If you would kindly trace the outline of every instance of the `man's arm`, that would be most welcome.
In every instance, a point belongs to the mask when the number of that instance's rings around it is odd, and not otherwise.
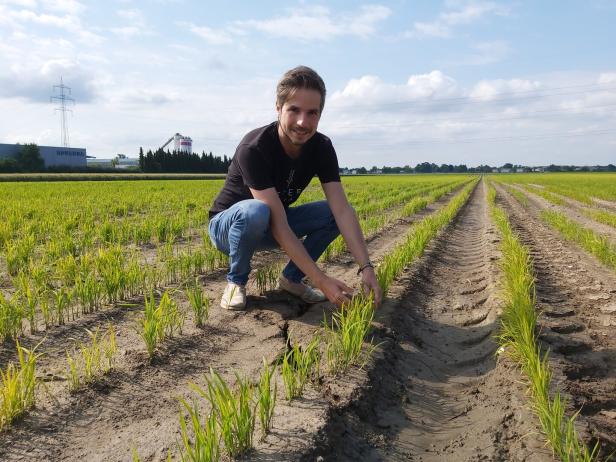
[[[289,257],[310,279],[324,294],[332,303],[339,305],[349,300],[347,295],[353,291],[342,282],[336,279],[329,277],[321,271],[309,255],[300,241],[290,228],[287,220],[286,213],[275,188],[269,188],[262,190],[257,190],[249,188],[254,198],[263,202],[270,207],[270,224],[272,233],[274,238]]]
[[[339,229],[351,253],[360,267],[369,262],[369,257],[366,243],[355,212],[348,202],[343,188],[341,182],[330,182],[321,184]],[[370,267],[366,267],[361,273],[362,282],[367,291],[373,291],[375,303],[380,304],[382,296],[382,292],[376,278],[374,268]]]

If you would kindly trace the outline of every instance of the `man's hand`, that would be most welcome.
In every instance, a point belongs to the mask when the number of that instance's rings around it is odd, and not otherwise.
[[[318,283],[315,283],[328,299],[332,303],[340,307],[342,304],[350,301],[353,295],[353,290],[341,281],[325,275]]]
[[[361,273],[362,284],[364,292],[367,296],[371,292],[373,293],[375,306],[379,306],[382,300],[382,291],[380,286],[377,280],[374,269],[371,267],[366,267]]]

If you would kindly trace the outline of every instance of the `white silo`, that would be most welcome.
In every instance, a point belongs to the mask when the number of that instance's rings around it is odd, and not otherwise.
[[[189,136],[184,136],[180,141],[180,150],[188,154],[192,154],[192,140]]]
[[[179,152],[181,151],[181,141],[183,138],[183,137],[180,133],[176,133],[173,137],[174,145],[174,151]]]

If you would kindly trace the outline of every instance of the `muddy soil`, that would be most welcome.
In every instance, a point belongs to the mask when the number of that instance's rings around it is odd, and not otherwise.
[[[514,228],[531,252],[536,278],[537,305],[541,313],[539,324],[543,346],[550,351],[550,363],[555,373],[555,386],[564,392],[569,401],[569,413],[579,410],[578,428],[585,440],[592,444],[599,439],[604,457],[616,449],[616,337],[613,332],[616,325],[616,274],[576,246],[561,239],[558,233],[539,219],[540,205],[531,199],[528,207],[524,208],[502,188],[498,188],[498,201],[507,211]]]
[[[520,375],[507,359],[495,356],[497,346],[492,337],[499,327],[498,274],[498,235],[489,218],[485,185],[481,183],[453,223],[432,244],[429,251],[395,287],[397,303],[381,314],[380,320],[391,329],[383,355],[373,364],[360,394],[349,405],[333,411],[328,425],[321,433],[320,446],[302,460],[353,461],[409,460],[420,461],[552,461],[551,454],[540,441],[536,420],[530,413]]]
[[[43,340],[38,350],[45,355],[39,359],[38,377],[46,384],[38,390],[36,408],[0,435],[0,460],[56,461],[108,461],[131,460],[131,451],[137,449],[143,461],[165,461],[167,449],[175,453],[179,435],[179,397],[190,401],[197,397],[188,384],[205,385],[204,375],[211,367],[232,382],[235,370],[253,379],[257,378],[263,359],[271,363],[284,351],[292,331],[299,338],[315,331],[323,320],[323,311],[331,312],[332,306],[328,303],[309,306],[277,290],[261,296],[254,286],[249,287],[249,308],[244,312],[230,312],[220,309],[217,304],[225,283],[224,270],[200,278],[213,304],[206,328],[197,329],[185,298],[180,291],[172,295],[188,313],[182,334],[163,345],[150,365],[147,360],[143,344],[135,331],[144,300],[138,298],[94,314],[85,316],[42,334],[24,336],[21,343],[29,348]],[[284,399],[282,382],[278,383],[278,402],[273,432],[257,444],[249,459],[275,461],[296,460],[311,447],[318,433],[327,423],[331,385],[324,380],[321,389],[309,387],[304,397],[289,404]],[[77,393],[69,394],[64,377],[66,373],[66,350],[76,340],[87,341],[86,328],[104,327],[112,321],[117,333],[119,353],[114,371]],[[369,241],[371,256],[377,261],[403,238],[410,224],[443,207],[454,194],[449,194],[415,216],[397,221]],[[337,276],[351,286],[357,286],[356,268],[349,255],[342,255],[337,261],[326,265],[326,271]],[[343,396],[350,397],[359,382],[351,375],[343,380],[332,381]],[[280,251],[259,254],[255,267],[281,259]],[[0,348],[2,363],[14,358],[14,347],[9,343]]]

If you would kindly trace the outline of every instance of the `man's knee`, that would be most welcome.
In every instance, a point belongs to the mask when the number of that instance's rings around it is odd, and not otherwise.
[[[245,221],[247,230],[253,233],[263,233],[269,229],[270,215],[270,209],[268,205],[262,201],[254,199],[246,200],[242,206],[242,219]]]
[[[336,223],[335,218],[327,201],[319,201],[314,203],[315,207],[317,208],[318,222],[322,223],[323,227],[328,228],[335,232],[339,233],[338,227]]]

